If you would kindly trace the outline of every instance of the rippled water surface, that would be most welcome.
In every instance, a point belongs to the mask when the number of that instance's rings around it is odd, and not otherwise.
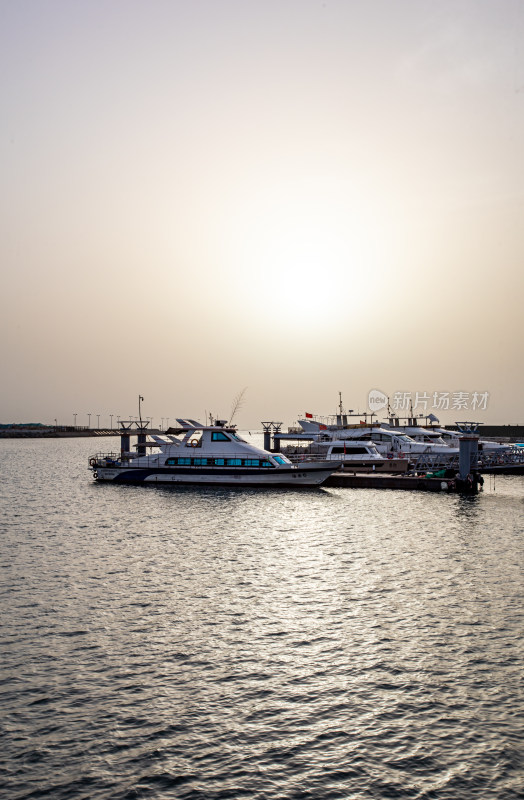
[[[110,440],[1,440],[1,709],[2,750],[0,784],[8,800],[45,797],[54,799],[206,798],[433,798],[499,800],[523,797],[523,697],[522,693],[524,477],[498,477],[477,497],[370,490],[321,489],[306,491],[95,485],[86,468],[90,452],[109,448]]]

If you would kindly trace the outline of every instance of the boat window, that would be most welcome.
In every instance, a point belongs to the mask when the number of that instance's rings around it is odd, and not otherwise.
[[[214,465],[217,466],[224,466],[225,464],[225,459],[223,458],[218,458],[214,459]]]
[[[231,459],[227,459],[227,465],[230,466],[241,466],[242,464],[242,459],[238,458],[229,458]]]
[[[274,456],[274,458],[275,462],[281,465],[285,465],[287,463],[285,459],[283,457],[279,456]]]
[[[272,466],[270,462],[268,461],[261,461],[260,467],[270,467]]]
[[[169,458],[165,461],[165,465],[170,466],[176,465],[177,463],[177,459],[175,458]]]
[[[246,466],[258,467],[260,464],[260,460],[258,459],[245,459],[244,464]]]
[[[209,459],[205,458],[194,458],[193,461],[193,465],[198,466],[207,465]]]
[[[347,448],[340,447],[336,447],[332,448],[332,454],[361,454],[368,455],[368,450],[364,447],[355,446],[351,447],[345,447]]]
[[[245,440],[235,433],[231,433],[230,435],[232,439],[233,439],[240,442],[245,442]]]
[[[185,465],[190,466],[191,464],[191,458],[180,457],[177,459],[178,465]]]
[[[214,431],[216,432],[212,432],[211,439],[211,441],[230,441],[229,436],[228,437],[225,433],[218,431],[220,432]]]

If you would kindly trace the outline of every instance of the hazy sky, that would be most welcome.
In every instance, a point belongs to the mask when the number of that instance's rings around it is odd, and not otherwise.
[[[108,425],[109,414],[136,415],[138,393],[144,394],[146,415],[203,417],[205,410],[228,417],[235,394],[248,387],[237,421],[248,428],[272,418],[291,424],[302,412],[332,413],[341,390],[347,407],[365,409],[370,388],[394,393],[490,393],[486,411],[443,411],[443,422],[472,417],[495,422],[523,422],[524,122],[524,0],[84,0],[0,0],[2,349],[0,421],[54,421],[87,424],[87,411]]]

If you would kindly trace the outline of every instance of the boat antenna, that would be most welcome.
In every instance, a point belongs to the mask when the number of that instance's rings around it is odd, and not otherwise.
[[[339,412],[342,417],[343,412],[342,395],[341,391],[339,391]]]
[[[242,407],[245,394],[247,390],[247,387],[244,387],[238,394],[234,399],[232,408],[231,412],[229,425],[232,426],[234,418],[237,412]]]
[[[140,395],[139,394],[138,402],[139,410],[139,415],[140,425],[141,429],[143,426],[142,422],[141,409],[141,400],[142,402],[144,401],[144,397]]]

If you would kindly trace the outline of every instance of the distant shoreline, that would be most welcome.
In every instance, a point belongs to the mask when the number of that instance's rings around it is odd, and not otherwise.
[[[0,427],[0,438],[69,438],[103,436],[120,436],[119,429],[109,429],[79,428],[60,426],[33,425],[29,426],[14,425],[10,426]]]
[[[18,424],[0,426],[0,439],[39,438],[77,438],[111,436],[120,437],[120,428],[94,428],[67,426],[52,426],[40,424],[23,425]],[[478,431],[481,437],[498,439],[509,442],[524,442],[524,424],[514,424],[492,425],[486,424],[480,426]],[[146,433],[159,435],[170,433],[176,433],[178,429],[171,428],[167,430],[148,429]],[[445,427],[451,430],[457,430],[456,425],[446,425]]]

